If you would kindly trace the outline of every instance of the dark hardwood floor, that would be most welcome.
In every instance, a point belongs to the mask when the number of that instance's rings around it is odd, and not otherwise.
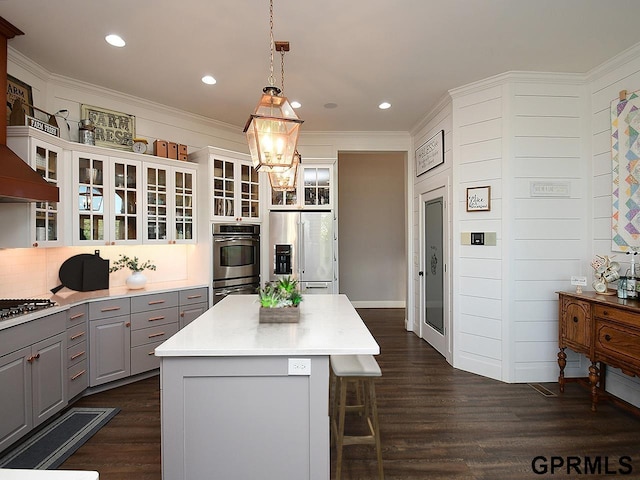
[[[360,309],[360,313],[381,347],[381,355],[377,357],[384,376],[376,383],[382,438],[385,475],[386,479],[471,479],[502,480],[561,478],[640,478],[640,418],[609,402],[602,402],[597,413],[590,412],[590,398],[586,389],[577,383],[568,383],[565,394],[559,394],[557,384],[543,385],[554,394],[547,397],[527,384],[506,384],[454,369],[430,346],[403,328],[404,311],[400,309]],[[118,406],[122,411],[62,465],[63,469],[87,469],[99,471],[101,480],[160,480],[159,380],[155,377],[140,382],[83,398],[77,405]],[[375,449],[366,446],[346,446],[343,479],[376,479]],[[548,460],[536,463],[537,474],[532,467],[532,461],[540,455]],[[551,474],[551,460],[555,464],[565,463]],[[574,466],[567,473],[567,462]],[[255,480],[251,479],[218,479],[223,480]]]

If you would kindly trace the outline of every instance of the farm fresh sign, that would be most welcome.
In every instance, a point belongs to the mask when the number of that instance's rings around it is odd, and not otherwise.
[[[124,113],[82,104],[81,107],[81,119],[87,119],[93,122],[95,129],[95,144],[100,146],[125,150],[130,150],[135,136],[135,116]]]

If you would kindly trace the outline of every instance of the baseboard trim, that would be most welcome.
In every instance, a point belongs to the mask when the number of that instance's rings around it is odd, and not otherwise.
[[[405,308],[405,301],[351,301],[352,305],[356,308]]]

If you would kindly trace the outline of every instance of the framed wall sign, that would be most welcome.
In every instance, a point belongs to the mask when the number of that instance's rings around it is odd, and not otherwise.
[[[467,204],[466,209],[468,212],[473,211],[490,211],[490,186],[483,186],[481,187],[475,187],[467,188]]]
[[[422,145],[415,151],[416,172],[416,176],[418,176],[445,162],[444,161],[444,130],[441,130]]]
[[[16,98],[20,98],[22,102],[28,105],[33,105],[33,100],[32,87],[29,85],[7,74],[7,96],[6,100],[7,106],[7,124],[10,124],[9,121],[11,110]],[[32,107],[26,106],[24,111],[28,115],[33,115]]]
[[[130,151],[135,135],[135,116],[124,113],[83,104],[81,106],[81,119],[88,119],[92,121],[95,127],[95,145],[100,146]]]

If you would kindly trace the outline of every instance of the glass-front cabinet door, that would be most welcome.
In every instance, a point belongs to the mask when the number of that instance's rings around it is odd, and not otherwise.
[[[175,167],[173,172],[174,184],[173,193],[175,202],[174,229],[174,238],[177,243],[187,243],[195,241],[195,218],[194,214],[195,204],[195,178],[194,171]]]
[[[38,245],[54,245],[58,243],[60,239],[60,206],[58,202],[35,202],[34,207],[34,217],[35,239]],[[53,148],[44,143],[40,143],[33,141],[33,145],[35,161],[35,170],[48,182],[59,187],[59,181],[61,177],[61,160],[62,150],[58,148]]]
[[[230,221],[253,220],[258,220],[260,215],[260,185],[259,174],[253,167],[251,161],[236,159],[225,159],[217,157],[212,160],[213,170],[213,183],[212,214],[213,218]]]
[[[88,154],[81,152],[74,152],[73,160],[74,172],[74,185],[76,186],[73,231],[74,244],[104,244],[110,242],[109,231],[106,227],[108,216],[108,210],[106,198],[106,183],[108,183],[108,171],[109,157],[105,156]]]
[[[146,204],[145,213],[146,222],[145,241],[152,242],[166,243],[169,238],[168,226],[169,220],[169,213],[167,204],[168,198],[168,183],[169,179],[168,174],[167,167],[163,166],[159,166],[145,165],[145,171],[144,182],[146,199],[145,204]]]
[[[320,209],[324,210],[332,208],[333,168],[333,163],[328,164],[302,164],[298,166],[297,183],[296,190],[286,191],[276,191],[270,188],[270,206],[272,209],[289,208]]]
[[[239,163],[240,173],[241,192],[240,197],[241,217],[254,219],[259,217],[260,213],[259,210],[259,176],[257,172],[250,163]]]
[[[141,165],[139,161],[122,160],[118,159],[112,161],[113,203],[112,207],[111,240],[119,244],[124,243],[140,243],[140,217],[138,209],[138,197],[141,175]]]
[[[236,185],[235,166],[235,161],[227,160],[213,159],[213,215],[219,217],[236,217],[235,200],[235,189]]]
[[[144,243],[195,243],[196,239],[195,223],[196,201],[196,176],[194,169],[155,164],[145,164],[143,177],[144,189]]]

